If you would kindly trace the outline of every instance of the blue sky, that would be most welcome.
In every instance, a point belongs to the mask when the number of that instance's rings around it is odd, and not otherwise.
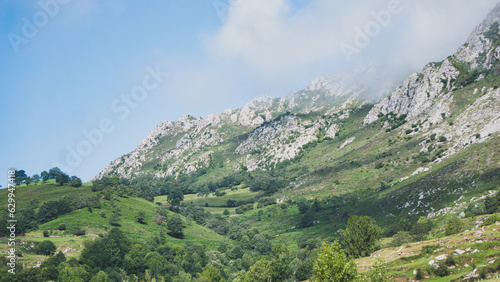
[[[58,164],[68,173],[89,180],[112,160],[133,150],[155,125],[164,120],[175,120],[185,114],[200,116],[240,107],[258,95],[267,94],[279,96],[302,89],[314,78],[327,76],[377,60],[384,63],[384,76],[402,79],[411,72],[420,70],[427,62],[441,60],[455,51],[494,6],[497,1],[433,0],[361,0],[355,1],[327,0],[150,0],[144,1],[110,0],[53,0],[27,1],[7,0],[0,3],[0,101],[1,107],[0,130],[0,184],[5,187],[8,168],[23,169],[31,176]],[[377,21],[377,15],[389,15],[359,51],[348,59],[340,46],[347,44],[354,46],[357,33]],[[67,155],[79,149],[83,153],[77,161]],[[137,99],[128,104],[121,98],[135,93]],[[394,4],[398,5],[397,13],[385,13]]]

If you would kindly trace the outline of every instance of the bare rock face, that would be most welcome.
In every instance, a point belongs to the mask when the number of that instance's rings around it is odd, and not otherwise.
[[[466,89],[466,85],[486,79],[492,74],[500,75],[500,34],[499,30],[500,16],[500,3],[476,29],[470,36],[465,44],[460,47],[456,53],[439,63],[431,63],[425,66],[421,73],[411,74],[402,85],[373,107],[364,120],[365,125],[375,121],[382,115],[392,114],[406,117],[407,124],[401,127],[402,131],[409,129],[411,124],[421,124],[424,130],[428,130],[424,136],[436,135],[444,137],[453,144],[445,153],[445,157],[456,153],[471,143],[486,141],[489,134],[500,131],[499,91],[486,85],[481,89]],[[472,95],[473,103],[464,107],[463,102],[454,100],[457,95]],[[452,114],[452,107],[463,107],[457,116],[442,122]],[[427,150],[427,146],[422,143],[422,151]]]
[[[450,98],[449,91],[456,90],[460,87],[452,83],[458,78],[461,73],[456,66],[466,64],[469,68],[462,70],[463,73],[479,68],[491,71],[494,67],[494,63],[498,61],[500,57],[500,46],[495,46],[495,38],[500,36],[498,27],[500,20],[500,3],[495,8],[481,24],[477,26],[464,45],[462,45],[454,55],[446,59],[441,63],[433,63],[426,65],[421,73],[415,73],[406,79],[403,85],[399,87],[388,97],[375,106],[365,119],[364,123],[369,124],[376,120],[379,113],[386,114],[392,112],[399,116],[405,114],[409,122],[417,119],[424,114],[431,114],[430,118],[431,122],[439,122],[439,115],[442,113],[448,114],[447,102]]]
[[[377,80],[377,66],[374,64],[329,78],[319,78],[312,81],[303,90],[278,98],[267,95],[259,96],[241,108],[207,116],[203,118],[186,115],[173,122],[167,121],[159,123],[138,146],[134,151],[113,161],[97,176],[114,175],[129,177],[146,173],[161,177],[194,171],[211,166],[215,163],[232,165],[235,170],[244,165],[250,170],[270,167],[282,161],[293,159],[305,145],[321,138],[335,138],[343,123],[352,114],[375,97],[390,94],[372,107],[362,122],[367,125],[377,120],[383,115],[402,117],[407,121],[398,128],[401,138],[407,134],[418,134],[409,129],[418,126],[423,136],[444,136],[449,142],[445,151],[440,156],[445,157],[456,153],[470,144],[487,140],[489,134],[500,131],[500,91],[492,80],[492,75],[500,76],[500,3],[475,30],[455,54],[440,62],[427,64],[420,73],[412,73],[397,89],[393,84],[377,81],[377,85],[383,85],[384,89],[370,87],[370,81]],[[420,143],[422,152],[430,148],[428,142]],[[356,139],[348,139],[341,147],[348,146]],[[473,82],[481,86],[471,90]]]
[[[238,142],[232,151],[239,164],[246,166],[250,170],[261,168],[294,158],[305,144],[318,140],[319,131],[324,132],[324,137],[335,138],[335,134],[339,131],[342,120],[350,116],[350,108],[364,103],[363,95],[368,89],[366,85],[352,83],[357,75],[363,75],[368,71],[374,72],[372,68],[355,70],[354,72],[337,75],[331,78],[321,78],[314,80],[303,90],[277,99],[269,95],[259,96],[240,109],[227,110],[223,113],[210,115],[203,118],[186,115],[173,122],[167,121],[159,123],[138,146],[134,151],[111,162],[97,177],[114,174],[126,177],[152,172],[158,177],[162,177],[187,172],[195,171],[201,168],[210,166],[212,161],[220,152],[229,150],[228,143]],[[307,115],[314,113],[323,113],[329,116],[343,112],[333,123],[331,119],[320,118],[314,121],[302,120],[296,114]]]

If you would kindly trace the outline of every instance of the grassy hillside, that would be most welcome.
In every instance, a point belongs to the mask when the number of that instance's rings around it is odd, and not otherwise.
[[[500,223],[482,227],[476,222],[483,222],[487,217],[483,216],[467,219],[467,224],[473,230],[454,235],[426,241],[405,244],[401,246],[381,249],[368,257],[357,259],[356,263],[361,271],[367,271],[379,258],[388,264],[388,271],[394,281],[408,281],[415,278],[418,269],[422,272],[422,276],[425,281],[454,281],[464,277],[496,281],[500,280],[498,274],[500,267],[500,258],[498,249],[500,245]],[[446,264],[445,268],[449,273],[443,277],[435,274],[440,264]]]
[[[24,184],[16,186],[15,195],[16,204],[20,207],[26,206],[33,200],[43,203],[49,201],[59,200],[66,196],[70,196],[78,193],[80,194],[91,195],[91,183],[86,183],[82,185],[82,187],[77,188],[65,185],[61,186],[55,183],[55,180],[49,180],[46,182],[31,183],[28,187]],[[0,200],[1,206],[6,205],[9,191],[6,189],[0,189]]]

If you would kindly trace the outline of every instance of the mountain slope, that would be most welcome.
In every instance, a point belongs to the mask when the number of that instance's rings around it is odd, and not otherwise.
[[[186,116],[175,122],[164,122],[155,128],[136,150],[114,161],[97,176],[116,175],[132,178],[143,175],[151,175],[168,182],[167,175],[179,179],[192,172],[201,172],[193,176],[195,185],[184,183],[184,192],[202,192],[216,192],[217,188],[229,188],[232,184],[211,185],[234,174],[248,174],[246,184],[258,192],[250,182],[261,177],[260,170],[268,171],[269,177],[280,180],[276,193],[266,196],[295,202],[302,198],[317,199],[336,204],[335,214],[326,217],[337,228],[341,227],[347,214],[369,214],[388,224],[397,220],[394,215],[426,215],[451,205],[464,194],[469,198],[482,195],[498,185],[498,142],[500,127],[500,63],[500,4],[488,16],[473,32],[465,44],[453,55],[440,62],[427,64],[421,73],[412,74],[388,96],[374,106],[367,97],[379,96],[384,90],[375,91],[362,82],[376,66],[327,79],[322,78],[312,82],[306,89],[282,98],[259,97],[240,109],[201,118]],[[159,193],[168,194],[168,187]]]

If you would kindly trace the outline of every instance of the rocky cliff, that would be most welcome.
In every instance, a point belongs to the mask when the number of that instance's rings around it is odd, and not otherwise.
[[[455,54],[440,62],[426,64],[421,73],[412,73],[398,88],[387,82],[383,87],[373,88],[368,81],[372,80],[377,68],[375,64],[329,78],[320,78],[312,81],[302,90],[284,97],[277,98],[267,95],[257,97],[242,108],[202,117],[184,116],[175,122],[165,121],[156,126],[134,151],[111,162],[97,177],[101,177],[108,174],[129,177],[146,173],[161,177],[196,171],[201,168],[217,167],[228,167],[233,171],[245,166],[248,170],[267,169],[286,160],[294,160],[309,144],[335,139],[344,128],[345,123],[359,124],[349,116],[364,113],[359,131],[366,130],[379,121],[383,121],[381,132],[395,131],[400,143],[413,137],[423,139],[416,147],[422,153],[431,152],[435,145],[431,141],[439,136],[448,142],[440,145],[440,152],[433,161],[437,162],[462,150],[472,143],[484,142],[493,134],[500,131],[500,88],[500,30],[500,4],[488,16],[472,33],[465,44],[460,47]],[[353,135],[342,141],[341,150],[348,144],[361,146],[363,141],[372,138]],[[374,106],[372,100],[382,96],[387,96]],[[372,108],[366,114],[366,107]]]

